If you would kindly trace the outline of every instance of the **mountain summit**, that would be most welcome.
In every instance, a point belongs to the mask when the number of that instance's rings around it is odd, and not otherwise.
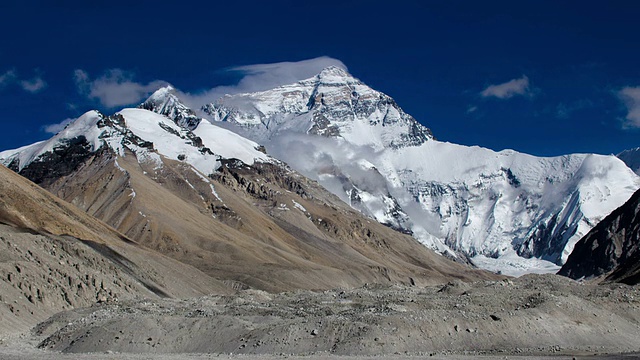
[[[372,89],[340,68],[330,66],[311,78],[265,91],[224,96],[202,107],[214,123],[227,124],[236,132],[266,146],[268,152],[320,183],[353,207],[382,223],[412,235],[428,246],[454,256],[469,257],[479,266],[514,274],[532,271],[555,271],[567,258],[576,242],[607,214],[627,200],[640,185],[640,179],[613,156],[579,154],[548,158],[535,157],[509,150],[498,152],[478,147],[469,147],[436,141],[430,130],[405,113],[390,96]]]
[[[392,98],[367,86],[341,68],[333,66],[323,70],[316,76],[296,83],[261,92],[226,96],[214,102],[204,106],[203,110],[215,121],[221,121],[238,125],[253,139],[263,144],[286,132],[303,133],[343,139],[352,144],[373,146],[377,151],[388,147],[395,148],[419,145],[433,138],[431,131],[421,125],[401,109]]]
[[[166,86],[156,91],[143,103],[138,107],[164,115],[172,119],[181,127],[189,130],[193,130],[200,124],[201,118],[196,115],[194,111],[182,103],[175,94],[175,89],[171,86]]]

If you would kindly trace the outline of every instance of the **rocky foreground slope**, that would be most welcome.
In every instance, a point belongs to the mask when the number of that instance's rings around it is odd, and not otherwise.
[[[93,304],[144,297],[149,299],[196,296],[213,293],[221,294],[233,292],[230,287],[194,268],[139,246],[103,223],[93,218],[4,167],[0,165],[0,336],[26,331],[39,322],[59,311]]]
[[[556,275],[528,275],[518,279],[469,283],[458,282],[421,288],[401,286],[369,286],[361,288],[313,292],[301,291],[277,294],[246,290],[231,296],[209,296],[181,301],[130,301],[61,313],[40,325],[34,333],[42,340],[40,346],[44,349],[69,353],[96,352],[151,353],[155,354],[180,353],[187,359],[192,353],[235,354],[278,354],[357,355],[364,356],[392,354],[424,355],[453,354],[551,355],[568,354],[577,355],[627,352],[640,350],[640,289],[623,285],[585,285]]]

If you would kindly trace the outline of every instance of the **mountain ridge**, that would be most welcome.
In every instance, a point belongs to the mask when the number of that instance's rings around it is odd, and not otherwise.
[[[236,158],[247,164],[284,162],[300,173],[316,181],[353,208],[387,226],[413,236],[427,246],[454,257],[463,258],[470,257],[476,265],[492,270],[515,274],[532,271],[555,272],[572,251],[574,244],[607,214],[628,199],[640,186],[640,178],[634,174],[617,158],[590,154],[575,154],[549,158],[541,158],[508,150],[497,152],[478,147],[469,147],[437,141],[429,130],[403,111],[392,98],[372,89],[340,68],[329,68],[314,77],[270,90],[246,94],[228,95],[202,109],[213,118],[205,122],[180,102],[172,88],[161,88],[137,109],[126,109],[110,118],[117,127],[118,117],[131,119],[130,130],[149,143],[130,140],[124,146],[159,165],[162,161],[150,146],[174,161],[191,163],[205,177],[220,169],[222,159]],[[0,153],[6,164],[20,171],[24,160],[33,161],[32,150],[40,147],[51,150],[51,144],[47,142],[28,148]],[[173,123],[150,117],[145,111],[159,114]],[[212,124],[233,124],[233,132]],[[116,136],[115,149],[121,155],[123,147]],[[190,131],[187,116],[196,127]]]
[[[474,279],[494,276],[449,261],[425,248],[414,240],[363,217],[322,188],[265,153],[258,144],[207,122],[202,122],[192,131],[177,125],[175,120],[154,112],[139,108],[122,110],[110,116],[89,112],[48,141],[13,151],[0,152],[0,158],[15,170],[38,181],[49,190],[107,223],[143,245],[198,269],[213,277],[231,282],[240,288],[249,287],[272,291],[299,289],[324,289],[343,286],[352,287],[370,283],[428,283],[446,281],[452,277]]]

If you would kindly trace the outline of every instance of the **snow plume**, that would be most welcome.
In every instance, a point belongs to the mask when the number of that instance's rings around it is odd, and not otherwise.
[[[47,133],[54,134],[56,134],[63,130],[67,125],[76,120],[75,118],[68,118],[58,123],[56,123],[43,126],[42,130]]]
[[[179,98],[185,102],[185,104],[193,109],[199,109],[205,104],[210,103],[227,94],[232,94],[263,91],[309,78],[317,74],[323,69],[330,66],[336,66],[346,70],[348,69],[341,61],[327,56],[295,62],[283,62],[267,64],[257,64],[233,67],[226,70],[229,72],[236,72],[244,76],[236,85],[230,86],[220,86],[198,93],[178,93]]]
[[[625,87],[618,92],[618,96],[624,103],[627,109],[627,114],[624,121],[623,126],[626,128],[640,128],[640,86],[636,87]]]
[[[491,85],[484,89],[480,94],[483,97],[494,97],[500,99],[508,99],[513,97],[517,95],[526,96],[532,95],[530,87],[529,80],[527,76],[523,75],[520,79],[513,79],[507,82],[495,85]]]
[[[78,68],[74,73],[74,79],[80,92],[91,99],[96,99],[104,106],[110,108],[134,104],[139,102],[156,90],[161,87],[167,85],[167,81],[155,80],[145,84],[133,81],[133,74],[119,69],[112,69],[107,71],[101,76],[95,80],[91,80],[87,72]]]

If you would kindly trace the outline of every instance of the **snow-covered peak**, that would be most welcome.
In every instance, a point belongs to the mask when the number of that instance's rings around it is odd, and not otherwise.
[[[355,78],[344,69],[337,66],[329,66],[321,71],[320,73],[313,78],[301,81],[304,82],[309,82],[313,79],[325,84],[336,84],[357,83],[361,82]]]
[[[161,167],[163,157],[173,160],[186,162],[204,174],[212,174],[220,165],[220,159],[237,159],[247,164],[252,164],[256,161],[263,162],[275,161],[263,152],[258,144],[232,132],[209,123],[205,122],[192,131],[179,125],[168,117],[145,109],[124,109],[112,116],[105,116],[96,111],[87,112],[50,139],[17,149],[0,152],[0,163],[20,172],[32,163],[55,161],[64,154],[73,153],[79,161],[102,149],[113,152],[116,156],[127,156],[132,153],[142,162],[152,161]],[[169,93],[169,99],[175,97]]]
[[[92,110],[87,112],[68,125],[61,131],[48,140],[39,142],[13,150],[7,150],[0,153],[0,161],[8,166],[13,160],[19,170],[36,159],[44,153],[51,152],[62,144],[68,143],[73,140],[81,138],[93,150],[100,146],[101,142],[99,138],[101,131],[97,125],[103,118],[102,114],[95,110]]]
[[[202,108],[213,120],[231,123],[239,126],[241,134],[261,143],[266,143],[273,137],[286,132],[320,135],[326,137],[341,138],[358,145],[370,145],[379,150],[386,148],[397,148],[419,145],[433,138],[431,132],[402,110],[392,98],[369,87],[339,67],[332,66],[325,69],[316,76],[291,84],[260,92],[224,96],[212,103],[206,105]]]
[[[552,158],[540,158],[509,150],[496,152],[478,147],[468,147],[436,141],[428,130],[400,108],[392,98],[369,87],[340,68],[331,67],[308,79],[262,92],[226,96],[204,107],[213,120],[234,124],[241,134],[265,145],[269,152],[302,173],[313,178],[357,209],[383,223],[414,235],[418,240],[440,251],[461,254],[471,258],[483,267],[514,274],[538,270],[552,271],[565,261],[577,240],[640,187],[640,179],[617,159],[611,156],[569,155]]]
[[[181,102],[175,93],[175,90],[172,86],[168,85],[157,90],[143,103],[138,107],[149,110],[168,117],[174,121],[178,125],[189,130],[194,130],[202,120],[201,118],[196,115],[194,111]]]

